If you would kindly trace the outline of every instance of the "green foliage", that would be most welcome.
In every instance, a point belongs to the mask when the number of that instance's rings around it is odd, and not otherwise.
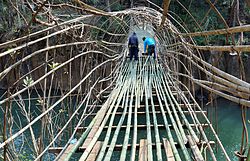
[[[44,103],[45,102],[41,99],[38,99],[36,105],[38,106],[42,106]]]
[[[68,112],[66,110],[62,109],[60,109],[59,112],[60,113]]]
[[[178,3],[176,1],[172,1],[170,6],[170,10],[174,12],[173,16],[189,31],[187,32],[196,32],[207,31],[225,28],[225,26],[221,19],[212,8],[209,12],[210,7],[208,3],[205,1],[198,0],[196,1],[182,0],[184,1],[180,1],[185,8],[190,12],[190,14]],[[225,44],[226,37],[225,35],[221,35],[219,36],[210,36],[206,38],[202,37],[196,37],[194,38],[198,45],[212,44],[216,43],[217,44]],[[224,1],[218,1],[215,6],[219,11],[225,20],[228,20],[229,12],[228,8],[229,8],[231,4],[232,3],[228,0]],[[178,29],[179,28],[181,32],[183,32],[177,23],[173,24],[176,25]]]
[[[32,158],[31,160],[29,154],[24,151],[23,154],[19,154],[18,159],[22,161],[32,161]]]
[[[111,5],[111,10],[114,11],[118,11],[124,9],[124,7],[119,3],[114,4],[116,5]]]
[[[96,5],[101,1],[99,0],[87,0],[87,3],[90,4]]]
[[[23,86],[26,87],[27,87],[33,83],[34,83],[33,79],[26,76],[24,80],[23,78]]]
[[[244,11],[249,17],[250,13],[250,6],[249,8],[246,4],[244,7]]]
[[[52,62],[52,64],[49,64],[49,66],[51,69],[52,70],[59,66],[61,64],[59,63]]]

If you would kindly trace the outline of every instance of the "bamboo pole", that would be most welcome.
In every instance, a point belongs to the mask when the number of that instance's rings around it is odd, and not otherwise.
[[[117,100],[117,102],[112,115],[109,122],[108,130],[101,149],[97,158],[97,161],[101,161],[102,160],[106,150],[108,143],[109,142],[111,133],[112,125],[113,124],[116,113],[117,110],[122,99],[125,100],[126,93],[127,89],[130,85],[130,81],[127,81],[125,78],[124,86],[122,86],[121,91]],[[119,132],[120,131],[116,132],[119,133]],[[112,154],[111,152],[110,156]],[[104,160],[106,160],[105,158]]]
[[[177,150],[174,144],[173,135],[172,137],[171,131],[168,124],[167,118],[165,112],[165,110],[161,101],[159,98],[159,91],[162,91],[164,87],[160,86],[162,83],[162,82],[159,75],[162,73],[159,73],[158,76],[157,80],[156,78],[157,83],[156,88],[156,92],[158,99],[162,114],[165,126],[171,146],[173,150],[173,152],[177,161],[181,160],[180,155],[179,155]],[[173,126],[178,140],[181,147],[182,151],[186,151],[185,153],[187,156],[187,151],[185,145],[183,144],[184,142],[182,138],[178,128],[177,127],[176,123],[172,116],[167,102],[166,95],[163,95],[163,99],[164,103],[169,115],[171,121]],[[157,69],[158,71],[160,70],[158,69]],[[188,158],[188,156],[185,157]]]
[[[208,63],[207,63],[194,55],[193,56],[199,60],[203,65],[203,62],[205,66],[210,69],[217,74],[220,76],[215,76],[217,75],[213,74],[202,67],[196,62],[195,62],[189,57],[184,54],[178,52],[174,52],[174,53],[179,54],[183,56],[187,59],[194,65],[200,69],[200,70],[204,72],[209,76],[210,76],[217,81],[230,87],[231,88],[245,92],[249,92],[250,86],[247,82],[241,80],[233,76],[230,76],[229,74],[219,70],[219,69],[215,67]],[[172,51],[168,51],[171,52],[172,54]],[[221,78],[222,76],[223,78]]]
[[[175,98],[171,92],[171,90],[169,86],[168,85],[167,83],[167,89],[169,93],[169,95],[173,101],[173,102],[175,106],[176,107],[177,107],[179,111],[181,116],[189,130],[192,135],[192,136],[195,140],[197,142],[199,141],[198,137],[197,137],[189,123],[184,114],[181,108]],[[170,80],[165,78],[166,81],[167,79],[169,83],[170,81]]]
[[[48,76],[61,68],[74,60],[77,59],[82,56],[85,55],[93,53],[97,53],[101,54],[103,52],[95,51],[88,51],[77,55],[61,64],[56,67],[48,72],[44,75],[35,81],[31,84],[17,92],[13,94],[9,97],[11,99],[22,93],[28,89],[34,86],[44,79],[44,78],[48,77]],[[112,59],[109,59],[104,62],[100,64],[92,70],[87,75],[88,77],[87,78],[98,68],[107,63],[111,61],[113,61],[120,58],[120,56],[116,55],[113,57],[110,58]],[[9,99],[7,98],[5,99],[4,99],[0,101],[0,105],[4,103]]]
[[[123,34],[116,34],[109,32],[104,29],[102,29],[98,27],[92,25],[86,24],[76,24],[78,25],[74,25],[58,31],[50,34],[41,38],[35,40],[19,46],[8,50],[2,53],[0,53],[0,58],[2,57],[10,54],[12,53],[16,54],[14,53],[19,50],[29,46],[37,43],[48,38],[52,37],[65,32],[69,30],[80,28],[80,27],[85,26],[91,27],[95,29],[99,30],[109,35],[114,36],[126,36]]]
[[[113,101],[105,117],[102,121],[101,125],[98,127],[98,131],[97,131],[92,139],[89,144],[82,156],[81,156],[79,160],[81,161],[85,160],[88,156],[90,152],[95,144],[101,133],[103,128],[108,120],[110,114],[112,110],[117,98],[119,97],[119,93],[121,92],[122,87],[121,85],[124,80],[125,82],[125,80],[121,75],[119,80],[118,78],[118,86],[116,90],[116,93],[113,99],[112,97],[111,100]],[[99,159],[99,156],[98,157]]]
[[[196,32],[192,33],[174,33],[182,36],[193,36],[191,37],[200,36],[205,36],[216,35],[229,34],[243,32],[249,32],[250,30],[250,25],[243,25],[245,26],[240,26],[232,27],[224,29],[213,30],[209,31]]]
[[[127,123],[126,127],[127,126],[125,134],[124,143],[123,141],[123,146],[120,156],[120,161],[124,161],[126,159],[127,147],[130,134],[131,125],[132,115],[132,107],[134,95],[135,89],[135,81],[131,80],[136,78],[136,67],[133,66],[133,62],[130,62],[131,66],[130,71],[131,72],[130,79],[132,82],[132,87],[129,107],[129,111],[128,116]]]
[[[192,94],[190,92],[184,84],[177,80],[179,84],[180,84],[187,90],[191,99],[195,104],[197,108],[201,111],[201,113],[205,120],[208,124],[219,145],[222,151],[226,158],[226,160],[230,161],[230,159],[226,151],[221,142],[212,125],[206,115],[202,110],[198,103],[196,101]],[[200,125],[199,127],[201,130],[201,132],[204,131],[200,128],[202,128]],[[204,137],[204,132],[203,135]]]
[[[171,93],[169,91],[169,87],[167,83],[165,82],[168,82],[166,78],[164,81],[162,74],[160,77],[160,78],[162,82],[164,91],[165,96],[166,95],[168,102],[169,100],[170,105],[172,108],[173,113],[175,117],[176,123],[180,132],[181,136],[182,139],[185,144],[187,141],[187,139],[184,131],[180,120],[178,115],[174,104],[171,98]],[[174,120],[174,118],[170,119],[173,120]],[[171,111],[169,110],[168,110],[169,112]]]
[[[140,87],[141,85],[139,84],[140,80],[139,82],[137,77],[134,79],[136,79],[136,83],[135,98],[134,116],[134,121],[133,136],[132,147],[131,151],[131,155],[130,160],[135,160],[136,151],[137,137],[137,118],[138,120],[137,115],[137,110],[139,106],[140,108],[140,100],[139,96],[140,92]],[[138,70],[140,66],[139,64],[138,68]],[[140,75],[139,76],[140,78]]]
[[[150,123],[149,106],[148,101],[149,95],[148,97],[149,92],[148,94],[149,82],[149,77],[148,79],[149,71],[148,64],[147,62],[146,70],[144,74],[144,81],[143,83],[145,87],[144,89],[145,91],[145,96],[146,112],[146,117],[147,133],[147,145],[148,153],[147,151],[148,157],[148,161],[153,161],[152,149],[152,145],[151,130]]]
[[[161,28],[162,28],[165,23],[167,16],[169,8],[169,7],[171,0],[164,0],[163,3],[163,10],[162,17],[160,25],[157,30],[159,32]]]
[[[119,122],[116,129],[112,139],[107,153],[104,159],[105,160],[109,161],[110,159],[111,161],[111,155],[112,157],[113,150],[115,146],[115,144],[117,140],[119,133],[120,130],[126,116],[128,102],[129,90],[126,90],[124,94],[122,106],[123,109],[124,107],[123,113]],[[130,88],[129,86],[128,88]]]
[[[82,101],[79,105],[75,111],[70,117],[73,118],[77,113],[77,112],[83,105],[85,102],[85,108],[73,132],[64,147],[61,151],[57,156],[55,159],[56,160],[60,158],[58,157],[62,157],[59,159],[64,159],[64,156],[67,155],[73,155],[71,154],[76,148],[76,146],[70,145],[71,140],[73,139],[76,133],[78,128],[83,122],[90,114],[87,114],[87,108],[89,104],[91,95],[94,88],[99,81],[99,77],[95,82],[90,88],[90,90],[85,98],[86,98],[86,101]],[[68,126],[70,127],[71,125],[69,121],[67,122],[67,126],[63,126],[66,128]],[[63,154],[67,149],[69,152],[69,154]],[[87,135],[89,133],[87,129],[86,131]],[[78,142],[80,142],[79,140]],[[65,158],[67,158],[66,156]]]
[[[187,120],[185,119],[185,115],[182,113],[181,115],[184,120],[185,123],[189,129],[192,136],[192,137],[196,139],[196,141],[197,143],[199,139],[198,138],[191,127]],[[213,160],[216,160],[216,158],[209,143],[207,138],[203,130],[201,128],[201,132],[203,136],[203,137],[208,144],[207,144],[211,155]],[[174,96],[171,96],[175,103],[180,111],[182,111],[178,105],[178,104],[173,97]],[[164,73],[163,77],[164,76],[166,80],[170,80],[167,78],[166,79],[167,75],[166,77]],[[168,90],[170,90],[169,87]],[[171,93],[169,94],[171,95]],[[168,76],[169,78],[169,75]]]
[[[0,44],[0,49],[4,48],[12,44],[18,43],[24,41],[25,41],[29,38],[34,38],[32,37],[38,36],[51,30],[58,27],[68,24],[80,21],[86,18],[89,18],[95,16],[93,15],[83,15],[74,19],[69,20],[64,22],[51,27],[49,27],[45,29],[38,31],[34,33],[32,33],[26,36],[24,36],[20,38],[18,38],[14,40],[8,41],[4,43]]]
[[[78,141],[74,147],[75,148],[72,148],[67,156],[64,160],[65,161],[71,160],[70,159],[71,157],[74,153],[83,143],[83,142],[86,138],[90,131],[94,125],[95,121],[96,123],[97,118],[102,117],[101,115],[105,114],[107,109],[111,103],[112,102],[112,98],[114,98],[117,92],[118,91],[114,90],[113,91],[108,99],[104,104],[100,110],[98,112],[91,122],[87,128],[81,136]]]
[[[151,99],[151,104],[153,115],[154,128],[155,134],[156,145],[157,155],[157,159],[158,161],[162,161],[161,145],[160,137],[158,128],[157,117],[155,111],[154,103],[152,95],[151,94],[150,101]],[[155,75],[154,70],[155,72],[154,65],[156,64],[152,63],[151,66],[152,71],[150,72],[150,76],[152,80],[151,79],[151,84],[154,84]]]

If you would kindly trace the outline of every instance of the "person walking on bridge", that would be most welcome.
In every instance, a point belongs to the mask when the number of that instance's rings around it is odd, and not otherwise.
[[[138,60],[138,51],[139,53],[138,44],[138,40],[137,36],[135,32],[133,32],[133,34],[129,37],[129,41],[128,43],[129,51],[130,59],[131,61],[134,55],[135,60]]]
[[[156,59],[155,44],[155,40],[153,38],[147,37],[148,38],[144,37],[142,39],[144,42],[144,53],[148,53],[146,54],[152,56],[150,55],[154,54],[154,59]]]

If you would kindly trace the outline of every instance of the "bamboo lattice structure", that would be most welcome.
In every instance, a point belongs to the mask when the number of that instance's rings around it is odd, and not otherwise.
[[[33,160],[70,160],[74,158],[81,160],[171,160],[206,160],[207,155],[213,160],[217,160],[214,146],[215,142],[222,153],[225,161],[230,159],[205,111],[196,101],[193,95],[198,88],[203,89],[234,102],[245,107],[250,107],[250,84],[244,80],[223,71],[204,60],[201,55],[201,51],[235,52],[240,56],[241,52],[250,52],[250,46],[241,44],[219,45],[198,45],[193,38],[198,37],[207,37],[213,35],[227,35],[250,31],[249,25],[233,27],[208,31],[190,32],[170,11],[169,6],[173,2],[166,0],[163,9],[153,3],[155,9],[147,7],[137,7],[115,12],[106,12],[95,8],[77,0],[75,9],[86,12],[86,14],[55,24],[51,24],[47,27],[23,37],[0,44],[0,60],[8,62],[0,72],[0,81],[5,83],[6,90],[1,93],[0,106],[4,116],[5,127],[3,139],[0,138],[0,157],[2,152],[9,160],[20,159],[18,154],[25,150],[23,145],[28,138],[27,142]],[[138,61],[129,61],[128,56],[127,39],[131,31],[145,31],[145,28],[149,30],[149,34],[157,40],[158,61],[149,56],[140,56]],[[209,3],[211,7],[223,21],[223,18],[213,4]],[[25,120],[23,124],[19,124],[14,120],[21,120]],[[207,136],[207,128],[211,134]],[[12,130],[13,125],[18,130]],[[16,146],[17,142],[23,143]]]

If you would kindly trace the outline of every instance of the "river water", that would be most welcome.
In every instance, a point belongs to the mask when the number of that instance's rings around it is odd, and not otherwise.
[[[222,99],[217,99],[217,106],[218,126],[218,131],[219,137],[230,158],[235,161],[237,160],[237,158],[234,154],[234,151],[239,151],[240,149],[241,141],[242,127],[243,129],[241,118],[241,112],[240,108],[237,104],[233,103],[221,98]],[[246,121],[249,134],[250,134],[250,123],[247,121],[250,120],[250,111],[248,108],[247,112],[247,116]],[[222,157],[220,152],[217,153],[218,160],[223,160],[218,158],[222,158]]]

